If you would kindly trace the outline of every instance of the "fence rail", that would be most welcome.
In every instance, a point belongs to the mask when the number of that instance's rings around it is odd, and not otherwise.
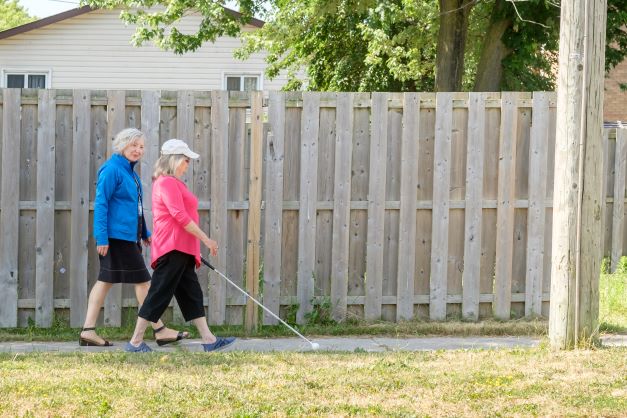
[[[200,156],[184,180],[199,198],[200,226],[220,242],[221,254],[212,262],[285,318],[295,312],[297,321],[304,322],[312,311],[330,306],[334,319],[353,317],[394,321],[416,317],[438,319],[456,315],[469,320],[547,315],[549,304],[555,124],[555,95],[551,93],[270,93],[263,100],[260,93],[181,91],[117,91],[0,89],[2,146],[0,150],[0,327],[26,326],[30,317],[43,328],[52,325],[54,314],[67,317],[73,327],[83,325],[88,291],[98,276],[98,260],[92,236],[93,203],[97,169],[111,154],[111,140],[124,127],[140,127],[147,135],[146,151],[138,170],[146,193],[146,215],[150,224],[151,169],[162,142],[173,137],[185,139]],[[612,269],[624,252],[627,130],[606,129],[605,158],[604,254],[611,256]],[[258,319],[243,297],[203,266],[199,272],[211,324],[250,324]],[[114,286],[104,306],[103,325],[121,325],[124,309],[137,305],[131,286]],[[175,302],[170,313],[175,321],[182,318]],[[274,317],[262,316],[263,323],[274,323]]]

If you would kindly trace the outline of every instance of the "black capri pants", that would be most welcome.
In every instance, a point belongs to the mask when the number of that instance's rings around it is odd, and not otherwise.
[[[165,311],[173,296],[175,296],[184,318],[187,322],[205,316],[202,291],[195,269],[196,265],[195,256],[174,250],[159,257],[156,263],[149,290],[144,302],[139,311],[138,316],[151,322],[157,322]]]

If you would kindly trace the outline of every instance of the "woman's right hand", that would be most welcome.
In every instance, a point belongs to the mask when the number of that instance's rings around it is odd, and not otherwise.
[[[105,257],[108,251],[109,245],[100,245],[98,246],[97,247],[97,253],[101,256]]]
[[[213,256],[217,256],[218,247],[218,243],[215,240],[208,238],[204,243],[210,251],[210,254]]]

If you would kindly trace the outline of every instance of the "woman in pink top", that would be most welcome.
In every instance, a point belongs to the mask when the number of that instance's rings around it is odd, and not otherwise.
[[[188,190],[184,182],[180,180],[189,167],[190,161],[199,157],[182,140],[170,139],[163,144],[160,157],[155,164],[152,194],[153,226],[151,264],[154,270],[150,287],[145,300],[139,311],[135,330],[131,341],[125,345],[125,351],[134,352],[148,352],[153,350],[143,341],[144,332],[154,318],[160,318],[174,295],[186,321],[191,321],[199,329],[205,351],[213,351],[221,349],[234,342],[234,337],[217,337],[209,330],[205,314],[202,291],[195,270],[200,264],[200,241],[208,248],[213,256],[217,255],[218,243],[210,238],[198,227],[198,201],[195,195]]]

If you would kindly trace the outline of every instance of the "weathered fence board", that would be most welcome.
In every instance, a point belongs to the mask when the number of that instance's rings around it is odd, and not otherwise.
[[[37,142],[37,198],[36,231],[36,297],[35,320],[37,326],[44,327],[51,327],[54,315],[53,273],[54,251],[54,222],[50,222],[54,217],[55,187],[55,123],[56,109],[55,92],[50,90],[40,90],[39,94]]]
[[[0,289],[0,327],[17,327],[18,301],[18,248],[16,244],[19,232],[19,177],[15,174],[19,172],[20,162],[20,116],[21,96],[19,90],[7,89],[3,91],[2,157],[0,193],[0,246]]]
[[[612,234],[611,271],[614,272],[623,253],[624,240],[625,198],[626,177],[627,165],[627,136],[621,134],[617,134],[616,139],[614,179]]]
[[[503,103],[501,117],[501,136],[499,149],[498,188],[496,235],[496,254],[494,292],[495,296],[494,309],[494,316],[499,319],[510,319],[513,248],[514,216],[516,144],[517,120],[517,100],[516,93],[503,92],[502,96]]]
[[[266,143],[265,159],[266,170],[264,179],[266,194],[264,238],[264,282],[263,303],[271,312],[279,313],[281,288],[282,241],[283,201],[283,176],[285,129],[285,93],[270,92],[268,115],[270,130]],[[273,325],[279,322],[264,310],[263,324]]]
[[[263,128],[263,109],[261,92],[252,92],[251,97],[252,116],[251,121],[252,126],[251,131],[250,165],[248,230],[248,240],[246,260],[246,289],[256,300],[259,296],[259,268],[260,262],[261,220],[262,178]],[[258,307],[250,298],[247,303],[245,323],[246,329],[249,331],[257,328],[258,318]]]
[[[210,236],[220,244],[225,245],[228,239],[227,221],[228,223],[227,212],[228,129],[228,92],[212,92],[211,123],[212,127],[211,136],[211,200],[212,204],[211,225],[211,232]],[[209,323],[214,324],[224,324],[226,317],[226,283],[213,271],[210,276],[209,297]],[[225,250],[219,251],[213,265],[222,272],[226,271],[227,259],[227,254]]]
[[[433,200],[432,223],[431,272],[430,289],[430,318],[434,320],[442,320],[446,318],[447,275],[448,261],[449,217],[450,171],[451,149],[452,105],[453,94],[449,93],[437,93],[437,100],[434,155]]]
[[[388,105],[388,98],[386,93],[372,93],[372,124],[370,148],[368,207],[366,262],[366,285],[365,318],[369,320],[377,320],[381,318],[382,304],[383,271],[384,251],[383,247],[384,243],[385,191],[386,178]]]
[[[352,153],[354,114],[354,94],[342,93],[338,95],[336,130],[337,128],[337,137],[335,143],[335,153],[334,194],[332,251],[331,296],[331,303],[333,310],[333,318],[338,321],[346,319],[348,288],[350,211]]]
[[[547,181],[547,162],[549,131],[549,96],[545,93],[535,93],[534,97],[531,134],[531,140],[529,156],[529,195],[528,228],[527,262],[525,316],[541,316],[542,310],[542,286],[544,262],[544,235],[545,229]]]
[[[0,244],[3,286],[0,326],[24,326],[33,315],[39,326],[51,326],[53,315],[67,316],[74,327],[82,325],[89,288],[96,278],[98,261],[91,226],[97,168],[111,155],[111,139],[125,127],[141,127],[147,137],[145,153],[138,170],[144,187],[145,216],[151,228],[151,173],[161,143],[174,136],[185,140],[202,156],[188,172],[188,185],[199,198],[200,226],[221,244],[216,266],[251,291],[257,286],[265,304],[285,318],[306,322],[308,313],[330,300],[333,319],[357,318],[395,320],[462,315],[467,320],[547,315],[549,302],[555,115],[554,93],[405,93],[271,93],[266,100],[258,93],[253,114],[253,94],[247,92],[141,91],[46,91],[2,89],[0,104],[2,133],[0,193],[0,228],[16,245]],[[606,130],[605,147],[607,202],[602,202],[608,221],[604,246],[615,264],[624,251],[625,153],[625,130]],[[211,323],[243,324],[246,298],[203,268],[199,272]],[[113,286],[105,308],[104,325],[121,325],[122,310],[138,306],[131,287]],[[255,278],[255,254],[259,254],[264,276],[263,286]],[[267,137],[261,125],[267,107]],[[173,319],[181,319],[174,302]],[[264,324],[277,322],[264,314]]]
[[[83,325],[87,307],[87,273],[89,218],[89,194],[90,126],[91,92],[86,90],[74,90],[73,112],[74,128],[72,155],[72,189],[71,212],[72,218],[70,242],[70,296],[72,308],[70,312],[70,326],[77,327]]]
[[[468,134],[466,172],[466,198],[464,248],[462,315],[464,319],[474,321],[478,320],[479,314],[481,259],[482,227],[482,210],[484,163],[485,119],[485,93],[471,93],[469,99]]]
[[[420,98],[418,94],[406,93],[404,97],[402,145],[401,146],[401,176],[400,193],[401,197],[400,212],[398,270],[397,305],[397,320],[407,320],[414,317],[414,284],[416,233],[416,212],[417,188],[419,143],[418,139],[419,129]]]
[[[317,213],[316,206],[317,198],[318,144],[320,104],[320,95],[316,93],[303,93],[303,107],[301,135],[301,147],[300,206],[299,217],[297,291],[299,307],[297,314],[297,323],[305,323],[305,316],[313,310],[312,300],[314,295],[315,244],[316,222]]]

